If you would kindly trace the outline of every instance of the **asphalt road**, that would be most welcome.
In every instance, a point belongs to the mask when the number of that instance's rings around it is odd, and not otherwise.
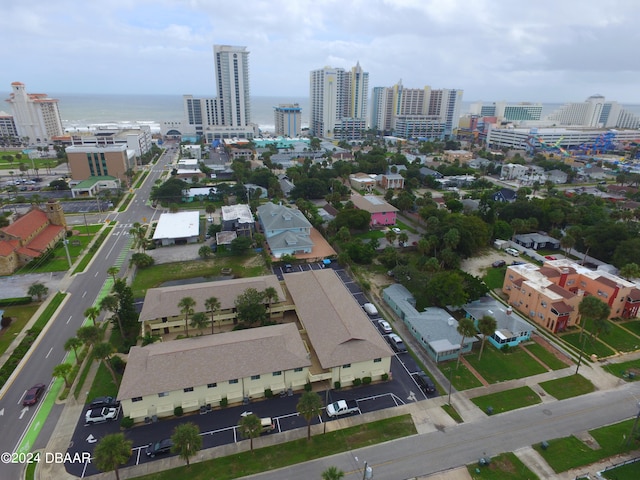
[[[38,343],[32,351],[31,355],[8,388],[5,387],[0,403],[0,452],[13,452],[18,449],[28,428],[43,403],[42,399],[35,407],[22,408],[22,398],[27,390],[36,383],[52,384],[52,369],[62,362],[67,353],[63,348],[65,341],[74,335],[84,321],[83,312],[94,303],[107,277],[107,270],[116,263],[122,253],[129,255],[129,239],[128,230],[134,222],[150,221],[159,213],[144,204],[155,181],[159,176],[169,159],[166,153],[152,168],[150,173],[126,212],[106,214],[106,219],[119,221],[112,233],[106,240],[100,252],[83,274],[74,275],[65,291],[68,293],[68,298],[58,315],[50,321],[50,325],[47,331],[42,333]],[[26,445],[24,450],[28,451],[44,447],[47,443],[64,406],[54,405],[34,445]],[[2,465],[2,478],[18,478],[22,466],[18,464]],[[124,264],[121,270],[125,270],[128,261],[124,257]]]

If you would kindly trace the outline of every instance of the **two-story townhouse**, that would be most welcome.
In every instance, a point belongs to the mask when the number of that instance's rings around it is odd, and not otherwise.
[[[311,224],[301,211],[281,205],[270,202],[258,207],[257,212],[258,220],[272,256],[278,258],[286,254],[291,255],[311,253],[314,243],[311,239]]]
[[[382,226],[395,225],[398,209],[386,202],[383,198],[372,195],[367,195],[363,196],[356,194],[352,194],[351,199],[352,202],[357,209],[368,211],[371,215],[370,225],[374,227],[377,226]]]

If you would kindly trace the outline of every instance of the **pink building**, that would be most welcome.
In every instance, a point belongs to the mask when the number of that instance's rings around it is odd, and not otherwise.
[[[398,209],[388,203],[381,197],[370,195],[360,196],[362,195],[352,194],[351,200],[356,208],[367,211],[371,214],[371,221],[370,225],[373,227],[378,226],[396,225],[396,216]]]

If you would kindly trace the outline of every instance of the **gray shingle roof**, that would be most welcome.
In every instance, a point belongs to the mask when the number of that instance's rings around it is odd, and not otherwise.
[[[279,230],[297,228],[305,228],[310,229],[311,225],[302,212],[298,210],[269,202],[257,208],[257,213],[265,231],[270,230]]]

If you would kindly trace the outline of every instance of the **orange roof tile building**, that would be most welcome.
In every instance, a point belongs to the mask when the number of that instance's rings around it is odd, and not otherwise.
[[[60,202],[51,200],[45,204],[44,209],[35,207],[27,213],[8,226],[0,229],[0,275],[10,275],[18,269],[44,254],[48,250],[54,247],[58,241],[64,238],[66,233],[66,222]]]

